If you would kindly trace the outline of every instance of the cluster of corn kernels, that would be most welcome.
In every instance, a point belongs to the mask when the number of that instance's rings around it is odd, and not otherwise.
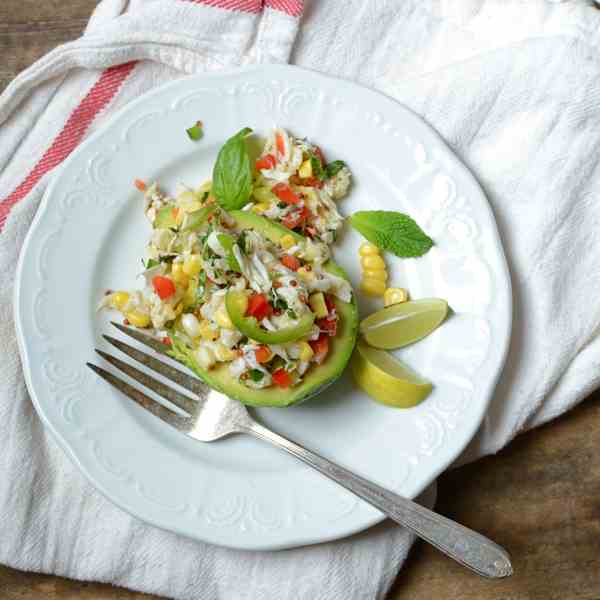
[[[364,293],[371,296],[383,296],[386,288],[386,284],[388,277],[387,269],[379,250],[376,246],[368,242],[364,242],[360,247],[359,251],[362,270],[362,275],[361,288]]]
[[[371,296],[383,297],[385,306],[404,302],[408,300],[408,294],[406,290],[402,288],[386,288],[388,274],[385,263],[381,255],[378,247],[368,242],[364,242],[360,247],[359,251],[362,270],[362,275],[361,288],[364,293]]]

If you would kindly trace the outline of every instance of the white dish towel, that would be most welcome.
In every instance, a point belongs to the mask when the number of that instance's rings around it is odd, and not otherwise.
[[[186,74],[257,62],[290,62],[376,87],[406,104],[433,125],[479,178],[495,211],[506,248],[514,286],[515,321],[508,363],[486,420],[462,461],[498,451],[519,432],[546,421],[571,408],[599,385],[600,365],[600,267],[600,12],[582,0],[566,2],[494,0],[312,0],[303,7],[300,0],[102,0],[81,39],[58,48],[16,78],[0,98],[0,341],[0,562],[22,569],[108,582],[179,599],[355,599],[384,597],[413,541],[402,528],[386,524],[346,540],[278,553],[239,552],[201,544],[145,525],[111,505],[86,482],[43,430],[28,397],[18,359],[11,302],[16,260],[27,230],[54,167],[110,114],[149,89]]]

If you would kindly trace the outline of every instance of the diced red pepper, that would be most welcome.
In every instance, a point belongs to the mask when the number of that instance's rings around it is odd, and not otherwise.
[[[323,153],[319,146],[315,146],[314,148],[314,152],[321,162],[322,166],[325,167],[326,163],[326,161]]]
[[[302,180],[302,185],[309,187],[315,187],[319,189],[320,189],[324,186],[324,182],[319,179],[315,177],[310,177]]]
[[[162,343],[166,345],[172,345],[172,343],[171,339],[167,336],[166,336],[161,339]]]
[[[326,294],[324,295],[325,299],[325,303],[328,311],[330,314],[336,308],[334,299],[332,295],[330,294]]]
[[[294,175],[290,176],[289,181],[291,184],[301,186],[323,188],[324,182],[314,177],[304,178],[298,177],[300,176],[294,174]]]
[[[313,215],[307,207],[303,207],[302,209],[293,211],[283,217],[282,222],[283,225],[290,229],[294,229],[298,227],[303,225]]]
[[[272,378],[273,382],[280,388],[289,388],[292,384],[292,379],[289,373],[285,369],[281,368],[272,373]]]
[[[298,204],[300,201],[300,199],[287,184],[283,183],[279,183],[272,187],[272,192],[283,202],[289,205]]]
[[[273,308],[264,294],[255,293],[250,296],[248,303],[246,314],[255,318],[259,321],[266,317],[270,316],[273,312]]]
[[[259,346],[255,351],[255,356],[258,363],[265,363],[269,361],[271,357],[272,353],[267,346]]]
[[[316,323],[319,328],[321,332],[323,332],[332,337],[336,335],[337,331],[337,317],[332,318],[324,318],[316,320]]]
[[[277,162],[275,157],[271,154],[267,154],[256,161],[255,165],[257,170],[270,169],[275,167]]]
[[[281,263],[287,268],[293,271],[297,271],[301,265],[300,261],[296,256],[286,254],[281,257]]]
[[[328,354],[329,348],[329,335],[326,333],[321,333],[318,339],[313,341],[308,341],[314,353],[313,360],[319,364],[323,362]]]
[[[135,187],[141,192],[145,192],[147,188],[147,187],[144,181],[140,179],[135,179],[134,182]]]
[[[170,297],[175,294],[176,290],[174,282],[168,277],[157,275],[152,280],[153,286],[155,291],[160,298],[164,300]]]
[[[285,144],[283,136],[281,134],[277,133],[275,137],[276,146],[277,152],[282,156],[286,155],[285,154]]]

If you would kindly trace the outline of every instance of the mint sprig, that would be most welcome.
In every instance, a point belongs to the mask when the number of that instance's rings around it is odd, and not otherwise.
[[[245,137],[253,131],[246,127],[240,131],[226,142],[220,150],[213,169],[212,192],[220,206],[227,210],[241,209],[249,200],[252,190],[252,171]]]
[[[399,212],[391,211],[358,211],[349,218],[351,226],[364,236],[370,242],[382,249],[390,252],[401,258],[419,257],[425,254],[433,245],[433,241],[410,216]]]

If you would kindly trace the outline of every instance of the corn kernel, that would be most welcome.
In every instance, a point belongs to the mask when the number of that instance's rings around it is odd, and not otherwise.
[[[295,245],[296,242],[294,238],[291,234],[286,234],[281,237],[279,241],[279,245],[285,250],[289,249],[290,248]]]
[[[193,356],[202,369],[209,369],[213,366],[215,362],[215,358],[214,354],[211,349],[204,346],[200,346],[193,352]]]
[[[197,279],[191,279],[185,292],[183,299],[184,307],[186,308],[191,306],[195,304],[196,300],[197,286]]]
[[[361,288],[364,293],[371,296],[381,296],[384,294],[386,287],[384,282],[380,280],[372,279],[363,279],[361,283]]]
[[[118,310],[122,311],[129,300],[130,296],[129,293],[120,291],[122,292],[114,292],[111,296],[110,300],[111,306]]]
[[[299,343],[300,349],[299,359],[304,362],[309,362],[314,355],[314,352],[310,345],[307,341],[303,341]]]
[[[300,267],[296,272],[296,274],[302,281],[307,282],[313,281],[316,277],[313,270],[311,269],[309,270],[305,267]]]
[[[183,267],[183,263],[178,262],[172,264],[171,277],[175,283],[179,284],[183,286],[187,286],[189,279],[188,275],[184,272]]]
[[[383,269],[367,269],[363,271],[363,278],[368,279],[375,279],[383,281],[387,281],[388,277],[387,270]]]
[[[277,198],[270,188],[266,187],[257,187],[253,189],[252,194],[257,201],[261,203],[269,204],[272,202],[277,201]]]
[[[255,204],[254,204],[251,209],[254,213],[260,214],[264,212],[270,208],[270,204],[266,202],[260,202]]]
[[[309,304],[312,310],[316,315],[317,318],[324,318],[328,316],[328,311],[323,293],[322,292],[318,292],[313,294],[309,298]]]
[[[202,263],[200,255],[193,255],[193,254],[188,257],[184,261],[182,269],[183,273],[191,277],[196,275],[200,272],[202,268]]]
[[[369,255],[361,257],[361,264],[364,270],[383,270],[386,268],[383,259],[378,255]]]
[[[309,178],[313,176],[311,160],[307,158],[301,165],[299,169],[298,173],[301,178]]]
[[[136,327],[143,328],[147,328],[150,324],[150,317],[149,315],[138,310],[133,310],[125,313],[125,317],[130,323]]]
[[[216,340],[220,336],[219,331],[213,328],[208,320],[205,319],[200,322],[200,336],[204,339],[212,341]]]
[[[215,312],[215,320],[217,324],[221,327],[225,329],[234,329],[234,327],[226,308],[224,304]]]
[[[386,288],[384,295],[384,306],[387,307],[396,304],[402,303],[408,301],[408,293],[406,289],[402,288]]]
[[[224,362],[230,361],[237,357],[237,353],[235,351],[228,348],[220,342],[214,345],[213,352],[217,360],[217,361]]]
[[[379,255],[379,248],[373,244],[368,242],[364,242],[359,248],[359,252],[360,256],[368,256]]]

